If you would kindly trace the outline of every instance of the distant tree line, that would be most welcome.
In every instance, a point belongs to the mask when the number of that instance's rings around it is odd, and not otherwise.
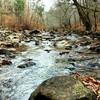
[[[44,4],[43,6],[42,0],[0,0],[0,25],[4,27],[7,27],[11,29],[15,29],[19,30],[23,28],[28,29],[39,28],[37,29],[52,28],[56,28],[54,27],[65,29],[82,29],[89,31],[93,30],[94,31],[100,30],[100,0],[55,0],[55,4],[52,6],[50,10],[46,12],[44,9]]]
[[[44,6],[41,2],[41,0],[31,0],[31,3],[30,0],[0,0],[0,25],[4,27],[9,27],[7,28],[15,29],[15,28],[19,29],[23,27],[23,28],[32,29],[33,27],[37,28],[41,28],[40,29],[44,27],[43,16],[44,10]]]
[[[58,0],[55,2],[55,6],[50,9],[48,13],[47,11],[47,21],[48,19],[47,24],[50,25],[55,26],[65,28],[68,26],[69,28],[73,28],[74,25],[74,28],[78,28],[79,26],[83,28],[88,31],[94,30],[95,31],[100,30],[100,0]],[[54,24],[52,24],[53,21],[51,20],[56,20]]]

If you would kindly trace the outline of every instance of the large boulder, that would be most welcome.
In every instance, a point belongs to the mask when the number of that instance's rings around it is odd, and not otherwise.
[[[96,100],[94,93],[92,92],[83,85],[78,79],[74,78],[75,77],[71,75],[69,76],[60,76],[54,77],[43,82],[31,95],[29,99],[30,100]]]

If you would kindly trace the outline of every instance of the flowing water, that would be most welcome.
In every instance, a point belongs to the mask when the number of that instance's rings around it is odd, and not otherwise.
[[[42,46],[36,46],[35,47],[34,42],[28,43],[27,44],[29,47],[27,51],[20,53],[22,54],[17,55],[15,59],[12,60],[13,64],[10,66],[5,66],[5,67],[0,69],[0,93],[4,100],[28,100],[29,97],[33,90],[42,82],[47,79],[56,75],[61,75],[65,73],[66,74],[70,72],[71,71],[67,69],[65,70],[63,65],[63,67],[57,66],[56,61],[58,54],[59,53],[49,46],[50,44],[51,43],[47,41],[43,43],[42,42]],[[22,63],[24,59],[31,59],[37,64],[34,66],[23,69],[17,68],[18,65]],[[49,53],[44,50],[49,48],[51,50],[53,50]]]
[[[23,52],[22,53],[17,55],[15,59],[12,59],[13,64],[10,66],[5,66],[2,68],[0,68],[0,100],[28,100],[28,99],[30,95],[37,87],[40,83],[47,79],[55,76],[68,74],[72,71],[66,67],[68,67],[73,68],[72,64],[70,64],[65,60],[72,56],[76,57],[78,55],[76,54],[75,54],[73,50],[68,54],[63,56],[59,55],[59,50],[57,50],[52,46],[52,42],[48,41],[42,41],[41,45],[39,46],[35,46],[33,42],[26,43],[22,42],[28,46],[28,47],[27,51]],[[35,65],[30,67],[24,68],[22,69],[16,67],[22,63],[25,63],[25,61],[23,61],[28,59],[33,59],[31,60],[37,64]],[[47,50],[50,50],[50,52],[45,51]]]

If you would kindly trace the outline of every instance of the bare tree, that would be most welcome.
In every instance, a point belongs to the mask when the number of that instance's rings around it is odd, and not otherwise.
[[[76,7],[78,11],[80,17],[87,31],[90,31],[92,29],[92,25],[88,15],[86,14],[84,10],[80,5],[77,0],[73,0],[74,4]]]

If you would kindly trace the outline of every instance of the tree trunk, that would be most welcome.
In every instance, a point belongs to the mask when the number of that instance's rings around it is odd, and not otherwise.
[[[71,25],[71,21],[69,17],[69,24],[70,30],[72,28]]]
[[[97,29],[97,20],[96,16],[97,18],[96,13],[94,10],[94,21],[95,19],[94,24],[94,31],[98,30]]]
[[[77,27],[77,22],[76,15],[74,13],[74,17],[75,25],[75,30]]]
[[[97,16],[96,15],[97,3],[95,1],[95,5],[94,16],[94,31],[98,30],[97,29]]]
[[[83,9],[84,8],[81,8],[80,4],[76,1],[78,0],[73,0],[74,4],[76,7],[78,11],[80,18],[82,21],[82,22],[84,25],[87,31],[90,31],[92,29],[92,25],[90,21],[89,16],[87,16],[87,15]]]

